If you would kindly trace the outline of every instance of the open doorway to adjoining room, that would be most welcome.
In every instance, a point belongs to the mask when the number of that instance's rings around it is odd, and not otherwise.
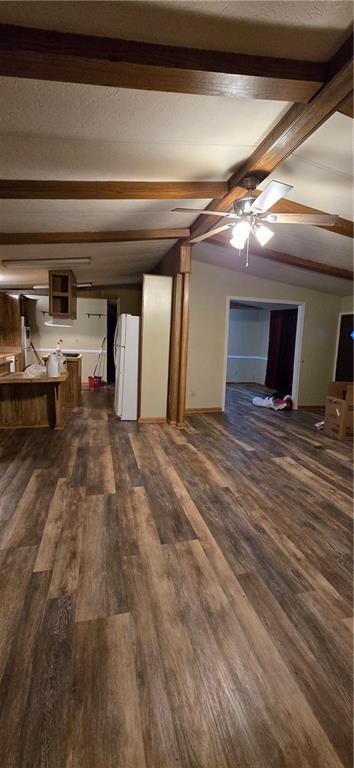
[[[353,355],[354,333],[354,317],[353,313],[340,313],[338,325],[335,359],[333,377],[335,381],[345,381],[350,382],[354,380]]]
[[[225,365],[225,409],[227,410],[228,395],[237,396],[237,392],[245,388],[256,395],[263,398],[276,393],[283,396],[290,395],[293,402],[293,407],[297,408],[304,305],[290,302],[229,297],[227,304],[226,322],[227,326],[227,345]]]

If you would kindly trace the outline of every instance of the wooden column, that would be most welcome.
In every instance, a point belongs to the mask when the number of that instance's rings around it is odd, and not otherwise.
[[[183,275],[179,273],[173,277],[172,302],[171,332],[170,343],[169,383],[168,392],[168,420],[171,425],[176,426],[177,422],[179,385],[180,362],[181,340],[181,320],[182,306],[183,284]]]
[[[177,427],[182,427],[184,423],[185,411],[187,374],[188,352],[189,324],[189,308],[190,286],[190,272],[185,272],[182,277],[183,279],[183,295],[182,300],[181,323],[180,361],[179,380],[178,402],[177,419]]]
[[[192,246],[187,242],[180,245],[175,245],[165,256],[155,270],[160,274],[173,276],[173,290],[171,328],[168,398],[168,421],[173,426],[182,427],[184,424],[186,393],[189,323],[189,302]]]

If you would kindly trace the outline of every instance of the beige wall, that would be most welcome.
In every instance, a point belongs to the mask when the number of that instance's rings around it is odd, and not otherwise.
[[[288,301],[305,304],[298,405],[324,405],[328,382],[332,378],[338,318],[342,303],[342,298],[303,288],[258,278],[244,272],[238,272],[194,261],[191,284],[190,333],[187,390],[187,408],[222,407],[224,395],[223,388],[225,369],[226,339],[226,313],[227,297],[266,299],[282,302]]]
[[[347,312],[349,313],[354,312],[354,298],[353,294],[350,295],[342,298],[341,307],[341,312]]]
[[[54,351],[58,338],[63,338],[63,350],[74,350],[82,352],[82,382],[87,382],[88,376],[92,375],[97,359],[97,351],[100,347],[103,337],[106,333],[106,325],[107,303],[105,299],[90,299],[78,298],[77,303],[77,319],[73,321],[73,326],[68,328],[50,327],[44,324],[49,315],[43,315],[42,311],[48,312],[48,297],[41,297],[36,301],[31,301],[32,307],[30,314],[31,334],[32,340],[36,348],[46,351]],[[99,373],[105,380],[106,376],[106,356],[104,353]],[[101,313],[101,317],[87,317],[88,312],[95,315]]]
[[[143,286],[141,334],[140,399],[140,418],[145,420],[152,419],[165,419],[167,414],[167,399],[169,364],[172,282],[172,277],[153,275],[144,275]]]

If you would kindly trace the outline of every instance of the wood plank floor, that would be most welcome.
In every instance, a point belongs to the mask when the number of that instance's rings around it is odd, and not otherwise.
[[[3,430],[0,435],[0,759],[2,768],[307,768],[352,768],[352,616],[351,453],[349,445],[331,440],[313,429],[316,413],[274,413],[251,405],[252,390],[236,386],[228,390],[226,414],[191,415],[182,432],[165,425],[121,424],[113,416],[111,391],[85,392],[81,408],[66,414],[66,430]]]

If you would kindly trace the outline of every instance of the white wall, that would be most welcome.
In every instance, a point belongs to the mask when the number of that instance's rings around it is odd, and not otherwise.
[[[230,308],[229,315],[229,330],[228,347],[227,382],[252,382],[264,384],[266,371],[269,335],[270,310],[252,308]]]
[[[245,272],[241,273],[216,266],[194,261],[191,284],[190,334],[187,390],[187,408],[223,407],[224,399],[224,383],[226,347],[226,314],[228,297],[255,299],[269,299],[275,302],[289,301],[295,304],[304,303],[304,324],[299,386],[298,405],[324,405],[328,383],[332,378],[338,318],[342,302],[340,297],[282,283],[255,277]]]
[[[77,351],[83,353],[82,364],[82,382],[86,383],[89,375],[93,374],[98,352],[103,338],[106,333],[106,327],[107,303],[105,299],[87,299],[81,298],[77,299],[77,319],[73,321],[73,326],[69,328],[61,327],[51,327],[44,324],[49,315],[43,315],[42,311],[48,312],[48,297],[41,297],[33,303],[34,307],[31,311],[31,332],[32,340],[36,348],[44,352],[54,351],[58,338],[63,338],[63,351]],[[106,354],[104,354],[99,373],[106,380]],[[97,315],[101,313],[101,317],[87,317],[88,313]]]

